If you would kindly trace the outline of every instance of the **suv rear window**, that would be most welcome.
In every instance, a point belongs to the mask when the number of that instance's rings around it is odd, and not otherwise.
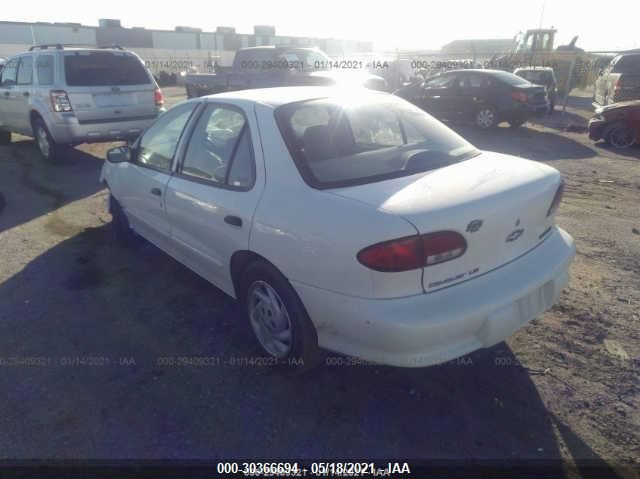
[[[85,52],[73,52],[64,56],[66,82],[68,86],[122,86],[150,84],[151,79],[145,68],[139,59],[131,54],[96,51],[89,51]]]
[[[640,54],[636,55],[625,55],[620,58],[615,64],[614,68],[614,72],[619,73],[625,73],[640,74]]]
[[[477,149],[437,120],[404,100],[388,96],[375,97],[366,94],[358,99],[358,95],[341,98],[326,98],[283,105],[276,110],[276,120],[289,150],[301,174],[310,186],[321,189],[333,188],[367,183],[414,174],[447,166],[479,154]]]

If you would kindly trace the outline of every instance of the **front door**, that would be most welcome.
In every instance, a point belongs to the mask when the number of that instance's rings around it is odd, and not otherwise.
[[[189,119],[198,103],[188,103],[173,108],[158,119],[142,136],[133,148],[131,162],[126,164],[119,173],[117,198],[124,209],[134,230],[161,248],[166,249],[170,244],[171,227],[165,212],[165,193],[171,174],[173,160],[182,134]]]

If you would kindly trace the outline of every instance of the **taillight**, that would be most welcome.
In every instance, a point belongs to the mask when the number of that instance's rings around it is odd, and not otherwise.
[[[547,217],[548,217],[555,213],[555,212],[558,208],[562,199],[564,190],[564,180],[562,180],[555,194],[551,204],[547,213]]]
[[[512,90],[512,99],[519,102],[526,103],[528,100],[527,94],[523,92],[518,90],[514,90],[513,92]]]
[[[66,92],[62,90],[55,90],[50,92],[50,97],[52,108],[54,112],[69,112],[73,111],[72,105]]]
[[[384,272],[401,272],[426,267],[454,259],[463,255],[467,247],[467,243],[463,236],[456,232],[450,231],[441,231],[417,236],[407,237],[375,244],[360,251],[357,256],[360,263],[373,270]]]
[[[159,88],[157,88],[154,93],[154,99],[156,106],[161,107],[164,105],[164,98],[162,90]]]

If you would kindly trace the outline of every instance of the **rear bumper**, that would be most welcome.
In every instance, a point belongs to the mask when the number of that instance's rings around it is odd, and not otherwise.
[[[421,367],[445,362],[484,347],[489,347],[505,339],[517,329],[547,310],[554,304],[568,280],[569,266],[575,254],[574,239],[561,229],[555,228],[545,241],[524,256],[478,278],[431,293],[402,298],[382,300],[349,297],[292,281],[317,330],[319,345],[323,348],[377,363],[406,367]]]
[[[127,119],[119,121],[80,123],[74,114],[56,117],[54,121],[48,122],[47,125],[54,140],[59,144],[74,144],[86,142],[99,142],[134,139],[152,123],[153,123],[160,113],[134,119]]]

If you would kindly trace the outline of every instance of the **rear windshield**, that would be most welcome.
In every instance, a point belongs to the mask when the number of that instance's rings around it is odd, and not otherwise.
[[[128,53],[100,52],[87,51],[89,52],[74,52],[64,56],[66,81],[68,86],[110,86],[114,85],[121,86],[150,84],[151,80],[144,66],[138,58]]]
[[[616,63],[613,70],[617,73],[627,73],[636,74],[640,75],[640,54],[638,55],[626,55],[621,57]]]
[[[524,70],[518,72],[517,75],[533,83],[542,84],[550,82],[552,78],[552,75],[550,71],[540,70]]]
[[[294,103],[279,107],[276,111],[276,120],[289,150],[304,179],[315,188],[332,188],[373,182],[417,173],[444,167],[479,154],[476,148],[434,118],[405,101],[393,96],[374,97],[369,94],[359,98],[356,94],[349,97],[320,99]]]

